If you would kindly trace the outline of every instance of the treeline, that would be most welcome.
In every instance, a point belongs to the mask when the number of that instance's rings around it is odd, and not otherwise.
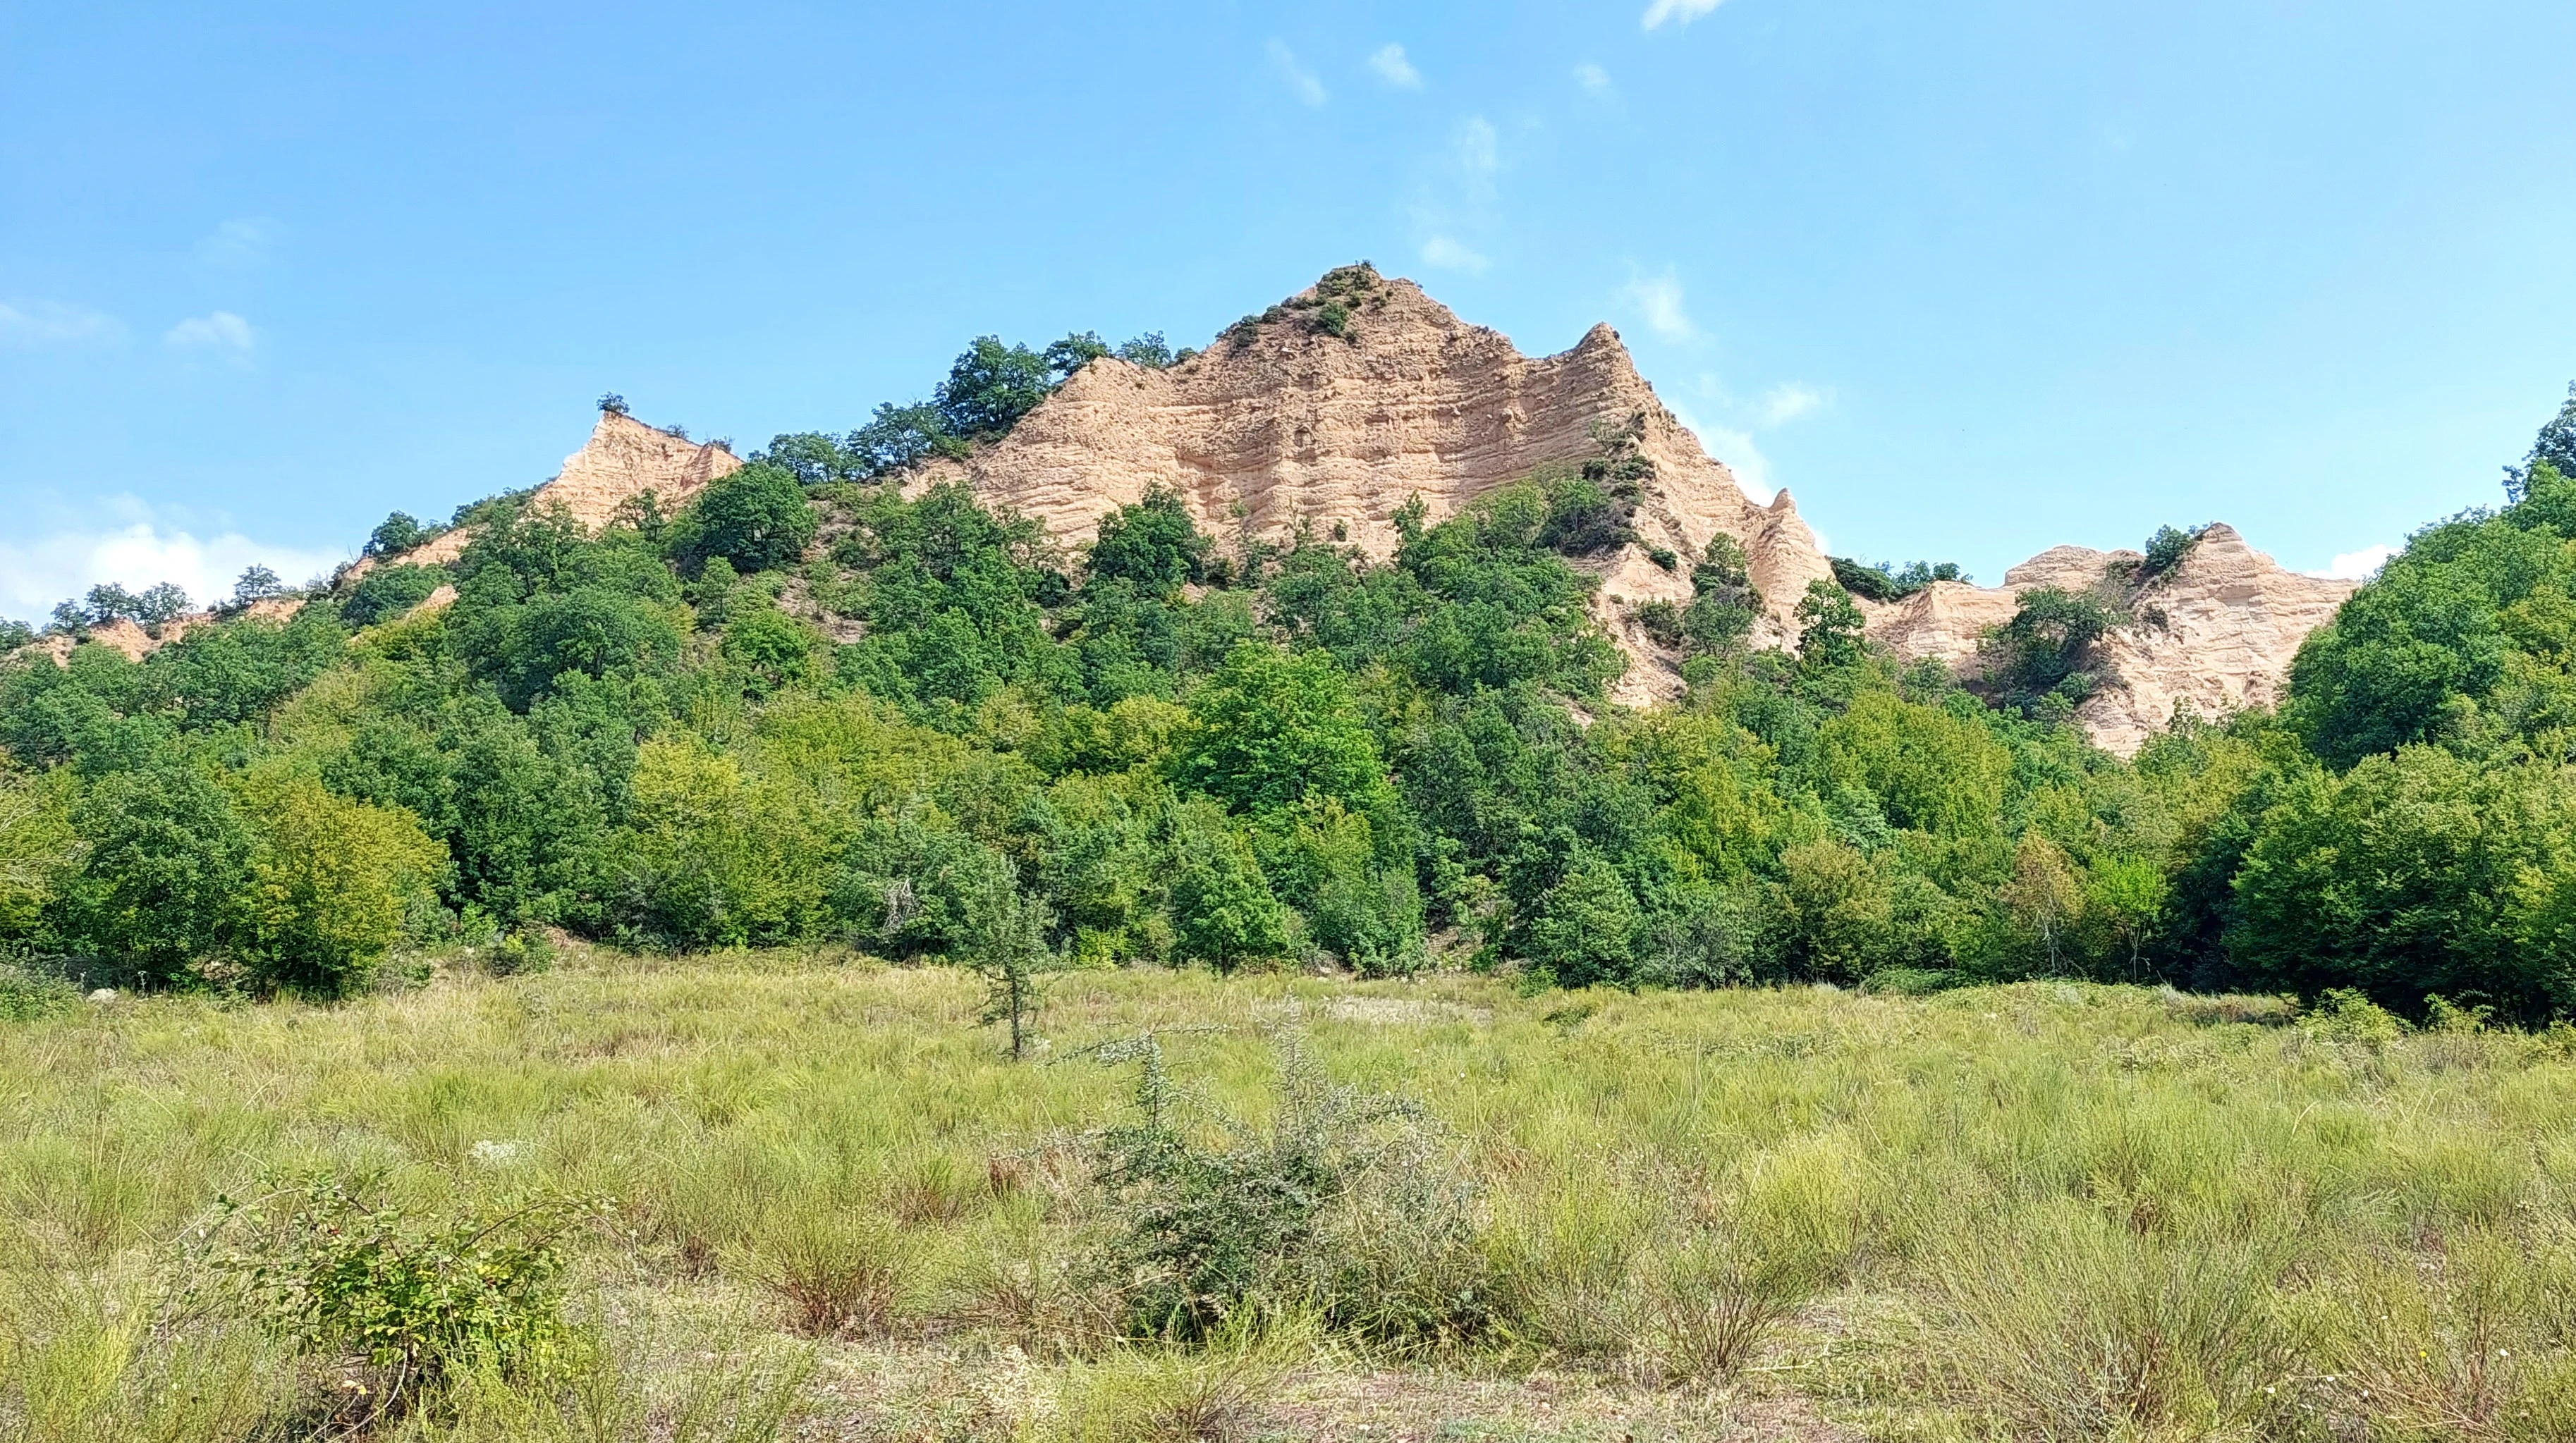
[[[1378,976],[1446,963],[1520,968],[1533,985],[1698,986],[1795,979],[1909,989],[2049,973],[2275,991],[2352,987],[2419,1015],[2430,997],[2532,1023],[2576,1010],[2576,464],[2542,440],[2504,507],[2429,527],[2302,650],[2282,713],[2182,721],[2128,764],[2092,748],[2066,719],[2097,627],[2025,615],[1974,688],[1872,649],[1838,586],[1811,588],[1794,653],[1749,647],[1761,601],[1723,537],[1688,566],[1696,599],[1652,619],[1687,658],[1685,701],[1637,713],[1604,700],[1624,660],[1588,618],[1594,581],[1568,559],[1594,545],[1625,484],[1608,463],[1534,478],[1435,526],[1412,506],[1386,563],[1314,535],[1219,549],[1168,494],[1114,512],[1077,556],[951,485],[908,499],[788,436],[673,517],[644,504],[596,535],[513,496],[474,508],[475,540],[447,567],[386,566],[281,620],[249,614],[196,629],[137,663],[97,644],[0,668],[0,939],[21,958],[145,984],[333,994],[364,984],[392,949],[464,938],[529,958],[547,926],[639,947],[694,948],[839,940],[892,958],[967,956],[1001,909],[1038,924],[1065,965],[1334,963]]]

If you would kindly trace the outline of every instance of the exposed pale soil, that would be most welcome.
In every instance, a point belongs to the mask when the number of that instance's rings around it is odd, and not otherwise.
[[[1354,309],[1348,338],[1323,333],[1292,314],[1165,370],[1097,360],[996,442],[963,462],[931,466],[915,484],[962,477],[988,502],[1017,507],[1069,547],[1089,541],[1102,515],[1162,484],[1182,496],[1201,528],[1223,541],[1288,539],[1304,526],[1384,558],[1398,545],[1394,513],[1418,494],[1434,524],[1483,496],[1550,466],[1578,464],[1599,451],[1592,428],[1643,418],[1641,453],[1657,467],[1635,521],[1640,540],[1591,565],[1604,579],[1595,613],[1615,636],[1630,629],[1621,607],[1650,599],[1689,600],[1688,561],[1720,530],[1740,541],[1773,617],[1763,640],[1781,641],[1807,584],[1831,571],[1786,491],[1758,504],[1665,408],[1610,327],[1597,324],[1568,352],[1525,358],[1501,332],[1465,323],[1406,279],[1385,279]],[[1640,703],[1679,693],[1679,676],[1648,657],[1624,681],[1620,700]],[[1670,548],[1680,563],[1668,573],[1648,557],[1650,547]]]
[[[2359,586],[2357,582],[2309,576],[2284,569],[2226,525],[2215,523],[2170,571],[2150,582],[2135,600],[2140,623],[2117,631],[2103,641],[2106,683],[2077,710],[2077,719],[2101,747],[2131,756],[2186,705],[2204,717],[2278,702],[2298,647]],[[1939,582],[1893,605],[1864,604],[1870,635],[1908,659],[1933,657],[1972,674],[1982,634],[2012,618],[2022,593],[2044,586],[2079,591],[2100,586],[2115,565],[2143,560],[2139,553],[2064,546],[2047,551],[2011,569],[1999,589]]]

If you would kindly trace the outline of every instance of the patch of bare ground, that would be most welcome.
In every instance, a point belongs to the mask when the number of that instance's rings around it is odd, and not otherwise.
[[[1430,1367],[1376,1367],[1326,1362],[1292,1370],[1196,1436],[1252,1443],[1619,1443],[1857,1443],[1862,1436],[1831,1421],[1803,1394],[1769,1381],[1752,1381],[1722,1389],[1654,1389],[1598,1374],[1544,1370],[1521,1376],[1468,1373]],[[814,1443],[975,1443],[1024,1437],[1056,1421],[1050,1369],[1012,1348],[907,1343],[826,1346],[796,1437]]]

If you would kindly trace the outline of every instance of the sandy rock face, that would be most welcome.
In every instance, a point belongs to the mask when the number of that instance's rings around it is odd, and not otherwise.
[[[1578,463],[1598,453],[1591,427],[1644,418],[1640,452],[1657,466],[1634,522],[1641,541],[1590,565],[1604,580],[1595,609],[1615,637],[1627,630],[1618,604],[1691,597],[1687,563],[1720,530],[1742,543],[1779,635],[1808,583],[1831,572],[1786,492],[1761,505],[1666,410],[1608,325],[1595,326],[1573,349],[1552,357],[1524,358],[1500,332],[1466,324],[1407,280],[1385,279],[1352,309],[1348,338],[1322,333],[1296,317],[1264,324],[1252,336],[1221,338],[1202,356],[1161,371],[1106,358],[1093,362],[994,444],[965,461],[928,467],[913,486],[962,477],[989,504],[1008,505],[1042,522],[1063,545],[1087,543],[1102,515],[1162,484],[1182,496],[1200,527],[1220,540],[1288,538],[1303,524],[1385,558],[1399,543],[1392,516],[1417,493],[1435,524],[1482,496],[1551,465]],[[1681,689],[1669,666],[1635,644],[1621,700],[1643,702]],[[1670,548],[1682,563],[1669,573],[1649,560],[1648,547]]]
[[[2149,582],[2134,600],[2141,623],[2113,632],[2103,641],[2104,684],[2075,714],[2097,744],[2122,756],[2134,755],[2187,702],[2203,716],[2279,702],[2298,647],[2360,584],[2285,571],[2270,556],[2250,548],[2232,527],[2213,524],[2170,572]],[[1983,634],[2014,616],[2022,593],[2044,586],[2079,591],[2102,585],[2114,566],[2144,559],[2134,551],[2104,552],[2070,546],[2051,549],[2010,570],[2001,589],[1941,582],[1891,605],[1866,605],[1869,634],[1906,658],[1936,657],[1964,672],[1973,671]]]
[[[699,444],[667,433],[621,414],[604,412],[585,446],[566,458],[558,475],[536,491],[536,506],[542,510],[559,504],[585,526],[595,530],[610,522],[624,503],[649,491],[654,492],[665,514],[672,514],[714,481],[740,468],[743,463],[721,444]]]
[[[665,515],[672,514],[711,483],[744,464],[723,445],[693,443],[619,413],[603,412],[585,446],[566,458],[558,475],[536,489],[531,507],[540,513],[557,505],[593,531],[607,524],[627,501],[652,491]],[[473,528],[459,528],[443,534],[395,559],[406,564],[446,564],[457,559],[476,533]],[[375,563],[363,557],[343,573],[343,580],[355,580]]]

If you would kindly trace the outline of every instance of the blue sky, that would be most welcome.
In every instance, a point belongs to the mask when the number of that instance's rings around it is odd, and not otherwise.
[[[1983,580],[2052,543],[2135,544],[2159,523],[2227,519],[2290,566],[2319,570],[2465,505],[2484,503],[2576,373],[2576,188],[2564,184],[2576,95],[2551,62],[2576,43],[2576,6],[2491,3],[1677,0],[1591,5],[968,5],[80,4],[19,0],[0,9],[0,613],[31,617],[94,580],[179,581],[204,597],[255,558],[298,578],[347,554],[391,508],[427,516],[550,475],[612,389],[645,418],[755,445],[779,430],[852,427],[881,399],[921,396],[974,334],[1041,341],[1075,328],[1194,344],[1339,263],[1368,257],[1538,354],[1610,320],[1671,405],[1755,485],[1786,485],[1838,553],[1961,561]]]

